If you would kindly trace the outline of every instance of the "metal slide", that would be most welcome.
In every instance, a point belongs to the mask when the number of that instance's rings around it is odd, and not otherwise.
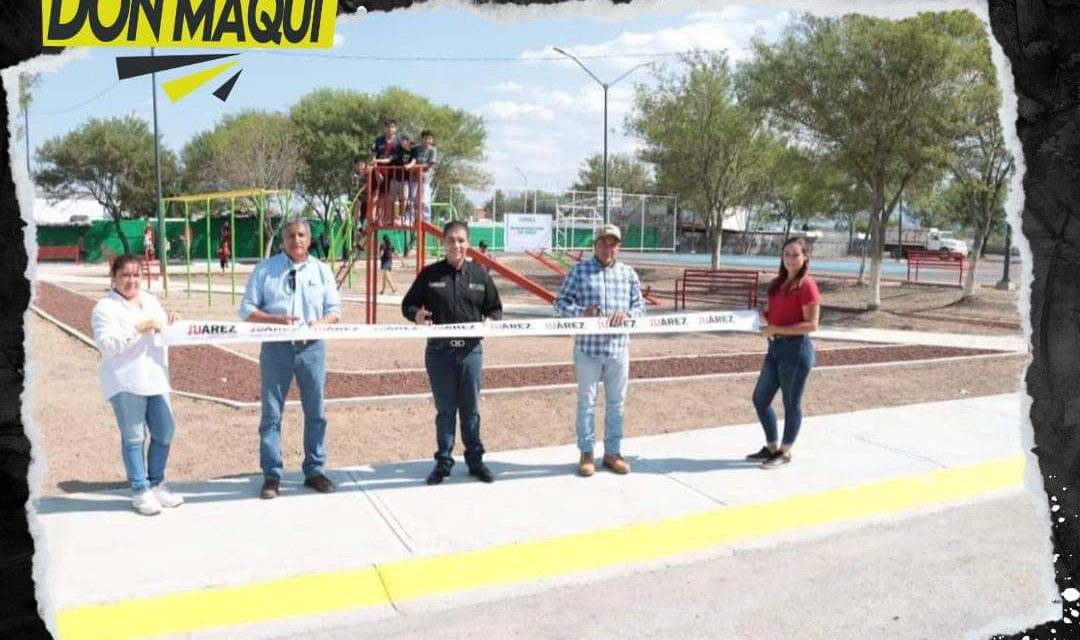
[[[470,247],[467,251],[467,256],[489,269],[540,298],[549,304],[553,305],[556,295],[539,284],[525,276],[525,275]],[[442,231],[430,222],[422,221],[422,225],[425,233],[433,234],[436,238],[442,238]]]
[[[553,271],[561,276],[565,276],[568,272],[566,267],[550,257],[542,250],[538,251],[526,251],[525,253]]]

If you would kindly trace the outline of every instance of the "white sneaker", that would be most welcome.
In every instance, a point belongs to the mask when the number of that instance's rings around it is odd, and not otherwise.
[[[171,492],[164,483],[161,483],[152,488],[152,492],[162,507],[167,508],[173,508],[178,506],[184,502],[184,499],[180,496]]]
[[[152,490],[145,490],[134,495],[133,500],[133,507],[139,513],[145,515],[155,515],[161,512],[162,506]]]

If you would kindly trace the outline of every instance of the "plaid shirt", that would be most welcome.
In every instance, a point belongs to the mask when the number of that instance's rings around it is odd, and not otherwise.
[[[645,307],[639,278],[632,267],[617,261],[610,268],[606,268],[594,257],[577,264],[567,275],[554,304],[555,312],[562,316],[581,317],[586,307],[594,305],[599,307],[601,316],[608,317],[617,311],[623,311],[633,318],[643,316]],[[629,338],[627,334],[615,335],[584,335],[575,337],[575,349],[586,355],[596,357],[616,356],[627,352]]]

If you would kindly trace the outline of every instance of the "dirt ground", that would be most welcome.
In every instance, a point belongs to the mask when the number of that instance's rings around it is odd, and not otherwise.
[[[816,276],[823,298],[822,323],[826,325],[999,335],[1019,333],[1018,291],[999,291],[991,286],[979,285],[977,298],[962,301],[960,288],[946,286],[886,281],[881,286],[881,310],[865,312],[866,287],[855,284],[853,279]],[[189,295],[185,287],[186,280],[173,273],[168,303],[190,318],[236,319],[235,306],[229,294],[215,293],[208,308],[205,294],[196,288],[205,285],[205,276],[192,278],[196,290]],[[644,285],[653,285],[653,292],[663,304],[648,307],[648,313],[667,313],[672,311],[670,298],[674,280],[681,272],[681,267],[643,263],[635,265]],[[530,257],[501,257],[502,262],[535,280],[554,293],[558,291],[562,277]],[[331,369],[348,370],[371,366],[382,369],[412,366],[394,356],[368,363],[364,355],[349,353],[330,360]],[[504,303],[541,305],[546,303],[497,276],[496,281]],[[505,355],[497,351],[490,354],[492,364],[536,361],[537,356],[551,353],[549,347],[543,345],[538,352],[511,350]],[[409,258],[395,261],[394,277],[400,294],[404,293],[412,279],[415,260]],[[354,272],[353,287],[342,286],[342,296],[363,299],[364,270],[361,263]],[[667,355],[669,340],[650,346],[648,340],[638,340],[636,356]],[[343,311],[346,321],[357,322],[364,318],[363,302],[345,301]],[[381,305],[378,314],[380,323],[405,322],[396,306]],[[102,295],[102,288],[90,285],[65,285],[94,297]],[[242,292],[250,266],[244,265],[244,273],[237,273],[238,297]],[[771,272],[760,272],[760,294],[762,298]],[[707,303],[690,301],[690,310],[714,309]],[[214,282],[225,286],[230,279],[215,271]],[[709,341],[713,336],[705,336],[706,348],[713,348]],[[569,357],[568,352],[553,361],[562,361]],[[679,348],[695,348],[699,346],[678,344]]]
[[[260,397],[260,373],[255,359],[207,345],[173,349],[170,353],[170,377],[174,390],[240,402],[257,402]],[[753,351],[740,353],[700,353],[684,342],[682,353],[663,357],[648,357],[631,360],[630,379],[658,379],[706,374],[752,372],[759,370],[764,344],[760,337],[749,336],[758,339]],[[326,383],[326,398],[330,399],[429,393],[427,372],[413,368],[375,371],[328,372]],[[817,359],[819,366],[830,366],[919,360],[978,355],[977,350],[911,345],[862,345],[857,347],[819,349]],[[572,383],[576,380],[571,363],[542,363],[534,361],[519,364],[488,367],[483,374],[483,386],[488,389],[533,387]],[[89,320],[95,300],[90,297],[47,283],[40,283],[36,295],[36,306],[86,337],[92,332]],[[414,340],[387,340],[374,345],[360,341],[329,341],[329,350],[342,345],[361,354],[374,349],[399,353],[412,353],[418,350]],[[555,346],[553,340],[520,338],[513,340],[494,340],[487,343],[506,347],[520,341],[523,351],[533,351],[541,345]],[[566,349],[573,341],[556,337]],[[298,399],[298,391],[294,388],[289,398]],[[664,336],[646,336],[657,340]]]
[[[123,473],[116,422],[98,387],[98,354],[48,322],[31,314],[27,326],[30,339],[30,401],[33,423],[43,436],[44,452],[35,449],[34,456],[44,455],[48,465],[43,491],[53,493],[123,487]],[[1018,389],[1026,356],[1011,355],[951,362],[815,371],[804,400],[806,416],[1009,392]],[[756,419],[749,398],[756,377],[753,373],[718,379],[668,383],[644,382],[631,386],[626,413],[627,436],[672,432],[752,422]],[[257,455],[258,409],[235,410],[211,403],[173,397],[178,426],[168,469],[170,480],[187,481],[258,472]],[[328,407],[328,450],[332,467],[430,457],[434,449],[433,407],[426,401]],[[574,389],[485,395],[482,405],[484,443],[489,452],[573,442]],[[287,469],[297,469],[302,456],[300,410],[289,408],[283,431],[283,447]]]

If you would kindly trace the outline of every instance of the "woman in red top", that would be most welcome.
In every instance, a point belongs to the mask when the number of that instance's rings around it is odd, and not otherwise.
[[[760,461],[763,468],[774,468],[791,462],[791,449],[797,436],[802,420],[801,400],[810,371],[814,363],[814,353],[809,334],[818,328],[819,318],[820,294],[817,285],[808,274],[810,259],[808,243],[801,237],[792,237],[782,245],[782,258],[778,276],[771,281],[768,290],[768,301],[764,316],[766,324],[761,333],[769,339],[769,346],[753,395],[753,402],[764,431],[767,444],[759,451],[746,457],[748,461]],[[783,439],[779,441],[776,415],[771,405],[778,390],[781,392],[785,415]]]

